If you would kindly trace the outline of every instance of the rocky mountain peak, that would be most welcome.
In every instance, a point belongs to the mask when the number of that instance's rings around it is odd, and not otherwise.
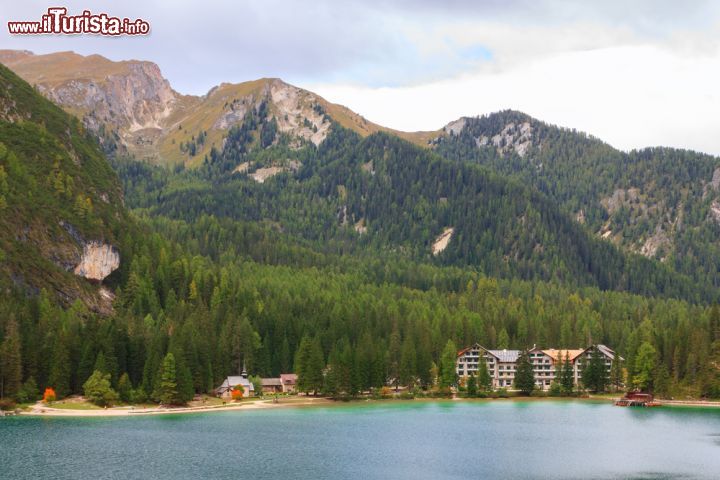
[[[446,125],[441,132],[448,136],[458,136],[465,132],[471,136],[477,148],[494,147],[500,155],[505,156],[514,153],[524,158],[533,147],[540,147],[541,143],[537,135],[537,130],[534,119],[520,112],[508,110],[478,117],[462,117]]]

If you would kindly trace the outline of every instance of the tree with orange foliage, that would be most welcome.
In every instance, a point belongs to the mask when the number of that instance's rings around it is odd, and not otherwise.
[[[233,389],[231,393],[231,396],[233,400],[238,401],[242,399],[244,394],[244,389],[242,385],[238,385],[233,388]]]
[[[57,397],[56,396],[55,390],[51,387],[47,387],[44,392],[43,397],[43,403],[47,404],[55,401]]]

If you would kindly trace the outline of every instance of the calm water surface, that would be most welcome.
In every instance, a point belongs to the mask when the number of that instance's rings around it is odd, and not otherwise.
[[[15,417],[0,419],[0,479],[50,478],[151,479],[298,478],[339,479],[393,478],[398,479],[512,478],[531,479],[664,479],[677,478],[720,479],[720,410],[690,409],[634,409],[587,402],[507,402],[480,403],[454,402],[400,402],[320,408],[301,408],[128,418],[47,418]]]

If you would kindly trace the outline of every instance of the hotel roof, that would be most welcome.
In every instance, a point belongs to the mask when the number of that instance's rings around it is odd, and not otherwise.
[[[504,349],[502,350],[488,350],[489,353],[496,357],[499,361],[504,363],[507,362],[516,362],[520,354],[520,350],[512,350]]]
[[[564,361],[567,356],[571,362],[572,362],[586,351],[586,349],[567,349],[563,350],[551,349],[543,350],[541,351],[551,357],[555,361]]]
[[[601,344],[597,345],[598,350],[604,354],[608,357],[613,360],[615,359],[615,352],[611,349],[605,345]]]

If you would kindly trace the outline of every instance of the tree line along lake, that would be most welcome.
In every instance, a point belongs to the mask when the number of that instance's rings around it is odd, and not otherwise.
[[[581,401],[397,401],[341,404],[333,406],[175,415],[108,418],[8,417],[0,420],[0,477],[7,479],[44,478],[160,479],[231,478],[393,478],[406,479],[502,478],[545,479],[714,479],[720,477],[720,409],[700,408],[619,408],[603,402]]]

